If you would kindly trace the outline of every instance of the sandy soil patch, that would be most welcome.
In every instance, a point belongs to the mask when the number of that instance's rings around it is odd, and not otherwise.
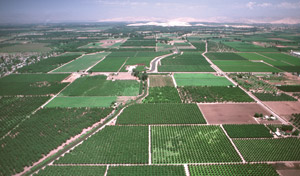
[[[134,100],[137,99],[137,96],[118,96],[116,101],[120,103],[126,104],[125,103],[130,100]]]
[[[292,46],[280,45],[276,45],[277,48],[298,48],[298,46]]]
[[[72,73],[72,74],[68,76],[68,77],[61,81],[63,83],[70,83],[74,81],[78,78],[82,76],[81,75],[80,73]]]
[[[204,116],[209,124],[256,124],[258,123],[253,117],[256,112],[270,115],[269,114],[263,107],[257,104],[253,103],[235,103],[231,104],[198,104],[198,105]]]
[[[173,81],[171,77],[166,75],[151,75],[149,76],[150,82],[150,87],[160,87],[169,86],[174,87]]]
[[[128,72],[120,72],[117,74],[110,74],[107,78],[107,80],[138,80],[137,77],[135,77]]]
[[[283,101],[279,102],[264,102],[264,104],[265,104],[269,107],[275,112],[279,115],[281,116],[285,116],[290,115],[294,113],[300,113],[300,102],[298,101]]]
[[[265,47],[265,43],[257,42],[252,42],[253,44],[258,46]]]
[[[300,176],[300,170],[277,170],[278,173],[282,176]]]
[[[288,42],[293,42],[291,40],[280,38],[270,38],[268,39],[274,40]]]

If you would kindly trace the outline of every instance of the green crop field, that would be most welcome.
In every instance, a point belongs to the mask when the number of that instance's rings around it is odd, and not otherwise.
[[[277,86],[277,88],[285,92],[300,92],[300,85],[284,85],[280,86]]]
[[[68,54],[55,57],[51,57],[46,59],[44,59],[36,63],[25,66],[17,70],[20,73],[45,73],[50,71],[62,65],[63,64],[68,62],[82,55],[79,53],[68,53]]]
[[[244,91],[237,87],[224,87],[220,86],[214,87],[196,87],[188,86],[186,87],[179,87],[179,90],[180,96],[185,103],[194,102],[194,103],[199,102],[253,102],[254,100],[247,95]]]
[[[82,77],[78,79],[75,81],[63,91],[61,92],[60,96],[137,96],[139,92],[139,89],[140,85],[138,81],[132,80],[115,80],[117,81],[106,80],[106,76],[100,75],[98,76],[88,76]]]
[[[158,164],[167,163],[198,163],[221,162],[237,162],[241,161],[241,160],[231,143],[222,130],[219,126],[151,126],[151,134],[152,144],[151,148],[152,154],[152,163]]]
[[[185,176],[185,174],[184,167],[182,166],[112,166],[114,167],[109,167],[109,169],[107,175],[108,176],[153,176],[159,176],[157,175],[164,176]]]
[[[158,67],[158,71],[161,72],[215,72],[213,68],[210,67],[210,65],[162,65]]]
[[[76,72],[80,70],[84,70],[88,69],[88,68],[96,63],[104,57],[108,55],[110,53],[106,52],[101,52],[103,53],[99,53],[90,55],[85,55],[63,66],[53,71],[54,72]]]
[[[123,66],[121,71],[123,72],[127,72],[126,67],[126,66],[131,65],[136,65],[150,67],[150,63],[155,57],[163,55],[168,54],[168,52],[147,52],[137,51],[137,52],[134,57],[128,57],[128,59],[126,59],[126,62],[124,66]]]
[[[245,58],[237,54],[233,53],[207,53],[206,56],[211,60],[246,60]]]
[[[156,43],[154,39],[152,40],[128,40],[120,46],[122,47],[133,46],[137,47],[146,46],[156,46]]]
[[[264,63],[258,62],[253,62],[245,60],[224,60],[214,60],[213,63],[217,65],[219,68],[225,72],[280,72],[282,71],[274,67],[272,67]]]
[[[3,53],[8,53],[25,52],[40,52],[45,53],[51,51],[51,48],[46,45],[48,44],[44,43],[27,43],[25,44],[18,44],[10,46],[0,48],[0,52]]]
[[[148,127],[142,126],[107,126],[101,131],[97,133],[87,140],[82,144],[77,147],[72,151],[54,163],[87,164],[99,164],[103,163],[108,164],[120,164],[125,163],[140,164],[148,162]]]
[[[235,175],[242,176],[249,176],[247,175],[256,176],[266,175],[271,176],[278,176],[278,174],[274,168],[270,165],[266,164],[230,164],[222,165],[224,164],[220,165],[203,165],[197,166],[195,165],[189,166],[190,174],[192,176],[221,176],[219,175],[226,176],[231,176]]]
[[[214,72],[214,71],[210,66],[210,65],[206,60],[201,54],[200,52],[185,52],[181,55],[182,54],[173,55],[161,60],[161,65],[158,67],[158,71],[163,72]]]
[[[46,108],[38,111],[29,118],[19,125],[19,127],[13,130],[10,135],[0,141],[1,148],[0,153],[0,164],[1,166],[0,175],[12,175],[21,172],[25,166],[31,166],[33,162],[36,162],[51,151],[56,148],[71,137],[81,133],[83,129],[88,127],[105,117],[113,110],[110,108],[71,108],[67,109],[59,108]]]
[[[16,125],[24,119],[25,119],[27,115],[28,115],[39,107],[49,99],[49,97],[44,96],[46,97],[0,97],[0,123],[1,121],[0,128],[0,134],[1,138],[4,135]]]
[[[117,118],[117,124],[205,124],[206,122],[201,112],[196,104],[136,104],[130,106],[124,110],[122,114]]]
[[[40,170],[38,173],[33,175],[44,176],[57,175],[55,176],[64,175],[71,175],[76,176],[74,175],[83,176],[91,176],[100,175],[104,175],[106,168],[105,166],[49,166],[44,169],[45,170]]]
[[[255,45],[251,43],[243,42],[221,42],[224,44],[235,49],[235,50],[245,52],[275,52],[279,51],[275,48],[269,47],[270,48],[265,47],[267,48],[261,46]]]
[[[175,81],[176,79],[177,86],[226,86],[233,85],[231,82],[224,77],[218,76],[213,75],[215,74],[185,74],[175,73],[174,75]]]
[[[299,58],[291,56],[286,54],[278,53],[259,53],[262,55],[266,57],[270,60],[272,60],[267,63],[270,63],[280,69],[289,72],[296,72],[300,70],[300,62]],[[272,62],[274,63],[271,63]]]
[[[46,107],[110,107],[112,103],[113,101],[114,103],[117,99],[118,98],[113,96],[111,97],[91,97],[85,96],[87,97],[58,97],[54,98],[51,102],[46,105]]]
[[[91,71],[96,72],[117,72],[129,57],[125,57],[120,56],[118,57],[114,57],[109,55],[102,61],[96,65],[91,69]]]
[[[62,80],[68,76],[68,74],[12,74],[7,76],[0,79],[0,95],[44,95],[55,94],[57,93],[65,87],[68,83],[61,83]]]
[[[162,75],[151,75],[150,77],[149,75],[149,80],[150,84],[149,87],[162,87],[167,86],[174,87],[174,84],[172,78],[170,76]]]
[[[299,151],[300,144],[300,140],[296,138],[282,138],[278,139],[268,139],[260,140],[262,139],[240,140],[234,140],[234,142],[238,149],[241,153],[246,161],[250,161],[248,162],[255,161],[299,161],[300,159],[300,149]]]
[[[181,103],[181,99],[180,98],[177,89],[174,87],[167,86],[163,87],[150,87],[149,90],[149,94],[144,100],[143,98],[143,103]]]
[[[223,125],[223,126],[227,133],[231,138],[270,138],[274,136],[270,133],[268,128],[261,124],[248,124],[246,125]]]
[[[271,93],[253,93],[256,97],[262,101],[296,101],[298,100],[284,93],[282,93],[279,95],[275,95]]]

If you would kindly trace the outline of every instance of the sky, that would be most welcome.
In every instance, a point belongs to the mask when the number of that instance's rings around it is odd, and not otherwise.
[[[264,22],[278,23],[282,22],[287,23],[300,23],[300,0],[0,0],[0,23],[45,23],[68,22],[89,22],[112,21],[170,21],[175,20],[189,22],[199,21],[200,22],[245,22],[249,23]]]

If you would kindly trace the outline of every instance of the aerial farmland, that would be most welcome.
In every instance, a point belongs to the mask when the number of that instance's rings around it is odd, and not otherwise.
[[[212,24],[182,27],[132,26],[128,23],[116,24],[112,23],[36,25],[21,26],[19,30],[13,30],[9,27],[3,26],[1,35],[0,54],[3,62],[1,66],[0,91],[0,175],[164,175],[177,176],[204,175],[296,175],[300,173],[300,58],[292,50],[300,50],[299,28],[294,27],[286,28],[257,25],[250,28],[238,28]],[[40,35],[33,35],[24,31],[30,31]]]

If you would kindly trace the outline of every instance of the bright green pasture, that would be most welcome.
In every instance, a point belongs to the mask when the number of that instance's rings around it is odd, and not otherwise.
[[[85,55],[62,67],[58,68],[59,69],[52,71],[55,72],[75,72],[81,70],[85,70],[109,54],[108,52],[102,52],[104,53],[100,53],[89,55]]]
[[[221,69],[225,72],[280,72],[282,71],[274,67],[272,67],[264,63],[258,62],[253,62],[241,60],[237,61],[235,61],[229,60],[225,61],[216,60],[212,62],[215,64]]]
[[[186,74],[176,73],[175,72],[174,77],[178,86],[225,86],[234,85],[224,77],[218,76],[214,76],[216,75],[208,73],[206,74]]]
[[[76,80],[61,93],[60,96],[137,96],[139,92],[139,88],[140,84],[138,81],[132,80],[117,80],[113,81],[109,80],[106,80],[106,76],[100,75],[98,76],[90,76],[82,77]]]
[[[235,49],[239,51],[246,52],[274,52],[279,51],[275,48],[266,48],[261,46],[255,45],[251,43],[245,42],[223,42],[223,44],[224,44]]]

